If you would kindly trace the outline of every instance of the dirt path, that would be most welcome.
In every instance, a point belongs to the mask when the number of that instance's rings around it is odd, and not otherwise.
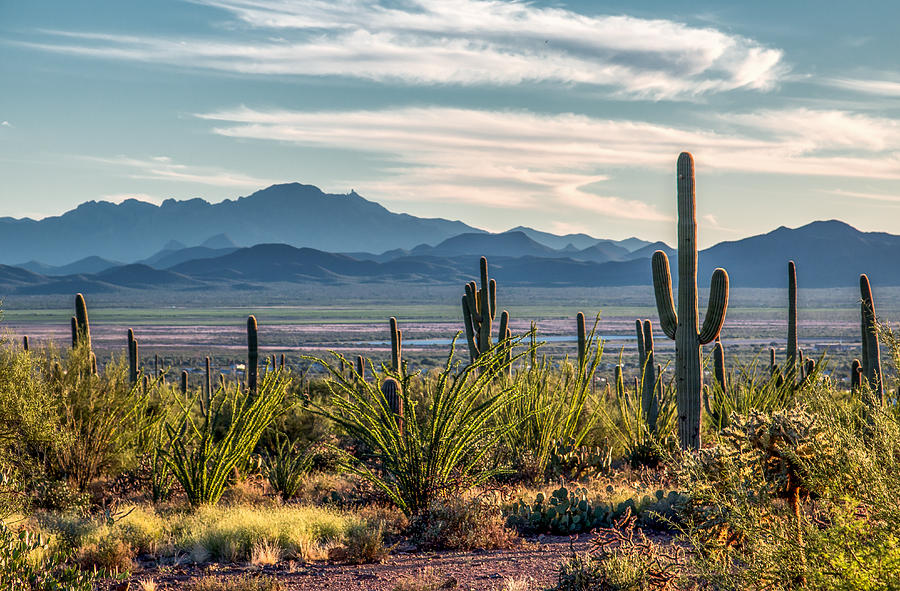
[[[571,555],[572,547],[578,552],[584,552],[589,546],[590,534],[572,538],[551,536],[526,539],[520,547],[510,550],[463,552],[451,551],[439,552],[393,553],[383,564],[351,565],[320,563],[301,564],[286,562],[274,567],[215,565],[168,567],[161,572],[157,569],[147,569],[132,575],[130,589],[139,590],[138,580],[150,578],[157,583],[159,591],[184,588],[187,582],[206,575],[212,575],[232,578],[247,574],[261,574],[277,577],[286,591],[349,590],[393,591],[400,581],[429,570],[437,588],[479,591],[505,590],[507,580],[529,580],[528,590],[544,589],[555,583],[559,564]],[[102,584],[101,589],[116,589],[116,584]]]

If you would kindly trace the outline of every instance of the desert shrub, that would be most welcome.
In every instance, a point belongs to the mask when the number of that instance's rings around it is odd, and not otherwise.
[[[329,552],[329,559],[353,564],[382,563],[389,555],[392,548],[385,544],[384,537],[385,523],[380,522],[353,524],[347,529],[342,546],[334,548]]]
[[[469,365],[454,364],[455,342],[444,368],[435,378],[421,381],[425,390],[424,403],[416,400],[405,387],[400,393],[404,410],[402,422],[398,422],[380,388],[384,373],[373,376],[374,380],[362,381],[352,369],[349,378],[338,365],[326,360],[316,359],[330,374],[332,393],[329,407],[314,405],[315,410],[328,417],[358,441],[367,451],[366,455],[342,452],[343,467],[370,482],[384,493],[407,515],[414,515],[427,509],[434,500],[449,496],[488,480],[500,471],[482,461],[488,453],[514,426],[499,423],[500,414],[513,398],[513,388],[499,384],[510,363],[505,345],[497,345]],[[511,345],[519,344],[520,336]]]
[[[63,589],[70,591],[90,591],[93,587],[91,575],[80,571],[77,567],[67,561],[65,555],[58,551],[51,550],[48,540],[43,536],[23,529],[17,533],[0,522],[0,588],[11,591],[52,591]]]
[[[261,464],[263,473],[271,488],[284,499],[294,498],[300,492],[304,477],[310,470],[314,457],[309,448],[301,449],[298,443],[285,436],[275,436],[271,444],[261,455]]]
[[[415,574],[406,576],[399,579],[392,591],[437,591],[453,589],[459,585],[456,577],[445,575],[436,570],[432,567],[425,567]]]
[[[681,477],[690,490],[691,500],[683,527],[683,536],[696,550],[692,567],[703,581],[722,589],[792,589],[801,586],[818,589],[889,589],[900,579],[900,553],[896,531],[900,520],[900,427],[892,409],[841,394],[826,380],[805,388],[806,403],[793,410],[732,416],[731,424],[717,440],[717,446],[701,452],[698,457],[682,457],[684,471]],[[865,389],[859,394],[871,396]]]
[[[422,549],[486,550],[510,548],[519,541],[516,531],[506,526],[506,520],[499,506],[477,499],[468,500],[456,498],[434,501],[428,511],[414,517],[410,522],[409,530],[411,539]]]
[[[558,365],[545,355],[532,355],[531,363],[515,373],[511,383],[517,395],[511,404],[504,406],[498,416],[500,424],[515,426],[504,437],[506,448],[520,464],[527,464],[530,455],[534,458],[534,469],[538,477],[550,476],[549,466],[553,451],[561,442],[578,449],[584,445],[600,416],[595,410],[598,404],[593,395],[592,382],[602,357],[603,343],[594,337],[599,315],[586,339],[586,359],[581,363],[571,363],[567,357]],[[533,328],[531,334],[531,352],[535,351],[538,346]]]
[[[49,448],[46,454],[51,471],[66,478],[80,490],[85,490],[90,482],[100,475],[122,468],[124,456],[138,440],[152,414],[147,407],[149,399],[138,386],[130,384],[124,358],[111,361],[99,375],[91,371],[91,350],[84,344],[71,350],[65,360],[64,371],[52,372],[49,384],[50,394],[55,404],[59,429],[64,438],[62,442]]]
[[[182,411],[176,421],[166,424],[167,444],[166,456],[176,479],[182,487],[191,505],[215,504],[220,499],[235,468],[248,461],[260,437],[277,415],[284,411],[287,391],[287,377],[280,372],[268,372],[260,381],[257,393],[244,392],[238,387],[220,387],[210,398],[208,406],[201,405],[199,394],[184,399],[176,398]],[[198,405],[201,409],[198,417],[196,412]]]
[[[628,388],[621,374],[617,375],[615,387],[615,406],[612,412],[603,406],[604,424],[613,433],[615,440],[623,450],[625,456],[633,467],[644,466],[656,467],[668,449],[674,445],[674,435],[677,418],[674,383],[665,383],[662,372],[656,376],[653,390],[658,410],[655,424],[651,424],[642,400],[645,380],[650,378],[648,374],[642,372],[641,378],[634,387]],[[620,353],[619,365],[622,366]]]
[[[592,543],[590,552],[582,554],[573,553],[570,559],[561,565],[557,577],[557,583],[550,591],[644,591],[668,589],[683,576],[682,553],[676,550],[665,551],[645,536],[641,530],[635,528],[635,518],[626,512],[612,527],[599,530]]]
[[[98,570],[115,574],[130,572],[133,567],[133,560],[136,555],[136,551],[130,543],[121,539],[104,538],[101,542],[86,544],[79,549],[76,555],[76,561],[83,570]]]
[[[787,408],[793,404],[798,392],[798,385],[789,380],[785,380],[780,370],[760,369],[758,359],[754,359],[749,365],[737,365],[729,374],[727,381],[727,388],[724,392],[716,379],[704,387],[703,398],[707,418],[716,431],[729,427],[731,415],[745,415],[753,411],[770,413]],[[813,374],[809,379],[810,383],[815,382],[824,369],[824,359],[820,359]]]

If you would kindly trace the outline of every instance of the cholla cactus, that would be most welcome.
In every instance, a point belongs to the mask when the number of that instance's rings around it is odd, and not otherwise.
[[[683,449],[700,449],[701,395],[703,380],[701,360],[701,346],[714,341],[719,335],[725,319],[729,292],[727,271],[717,267],[712,276],[707,313],[701,329],[699,323],[697,285],[697,231],[695,205],[694,165],[692,156],[685,152],[679,156],[677,165],[678,181],[678,305],[677,312],[674,304],[668,258],[663,251],[655,251],[652,260],[653,280],[661,328],[668,337],[676,341],[676,358],[675,362],[679,442]]]

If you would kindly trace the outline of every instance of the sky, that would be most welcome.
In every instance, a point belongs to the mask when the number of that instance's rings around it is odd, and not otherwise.
[[[234,199],[274,183],[301,182],[334,194],[355,191],[397,212],[459,220],[495,232],[522,225],[556,233],[584,232],[597,237],[675,241],[675,161],[682,150],[695,154],[700,245],[704,246],[821,219],[841,219],[863,230],[900,233],[900,37],[896,33],[900,4],[889,0],[858,3],[851,9],[835,1],[512,2],[499,0],[357,0],[0,1],[0,216],[39,218],[59,214],[87,200]]]

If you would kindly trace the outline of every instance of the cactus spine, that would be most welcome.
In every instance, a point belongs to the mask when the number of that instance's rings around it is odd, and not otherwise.
[[[138,373],[137,369],[138,365],[137,361],[138,347],[137,341],[135,338],[133,329],[129,328],[127,334],[127,342],[129,361],[129,379],[131,384],[136,384],[138,380]]]
[[[712,276],[707,314],[700,329],[699,322],[697,286],[697,233],[695,205],[694,165],[692,156],[685,152],[679,156],[677,165],[678,181],[678,308],[676,313],[673,298],[668,258],[663,251],[655,251],[652,260],[653,279],[660,324],[667,337],[676,341],[676,358],[675,362],[679,442],[683,449],[700,449],[701,393],[703,381],[700,353],[701,346],[712,342],[719,334],[725,319],[729,294],[727,271],[717,267]]]
[[[860,277],[861,307],[862,349],[862,376],[868,381],[868,385],[872,389],[879,404],[883,403],[884,393],[881,368],[880,349],[877,334],[877,321],[874,302],[868,277],[864,273]]]
[[[389,319],[391,338],[391,366],[394,372],[399,374],[401,370],[402,360],[402,332],[398,327],[398,323],[396,317],[392,317]]]
[[[402,395],[402,390],[399,382],[393,378],[387,378],[382,382],[381,391],[385,398],[388,408],[395,418],[399,430],[402,435],[403,432],[403,423],[404,409]]]
[[[473,281],[465,285],[465,293],[462,297],[462,303],[463,319],[470,356],[473,362],[492,346],[491,332],[492,324],[496,315],[496,281],[488,278],[488,267],[486,257],[480,257],[480,268],[481,288]],[[509,316],[505,309],[501,314],[498,336],[499,340],[507,339]]]
[[[247,323],[248,349],[247,384],[249,392],[256,394],[257,388],[258,362],[258,325],[255,316],[249,315]]]

